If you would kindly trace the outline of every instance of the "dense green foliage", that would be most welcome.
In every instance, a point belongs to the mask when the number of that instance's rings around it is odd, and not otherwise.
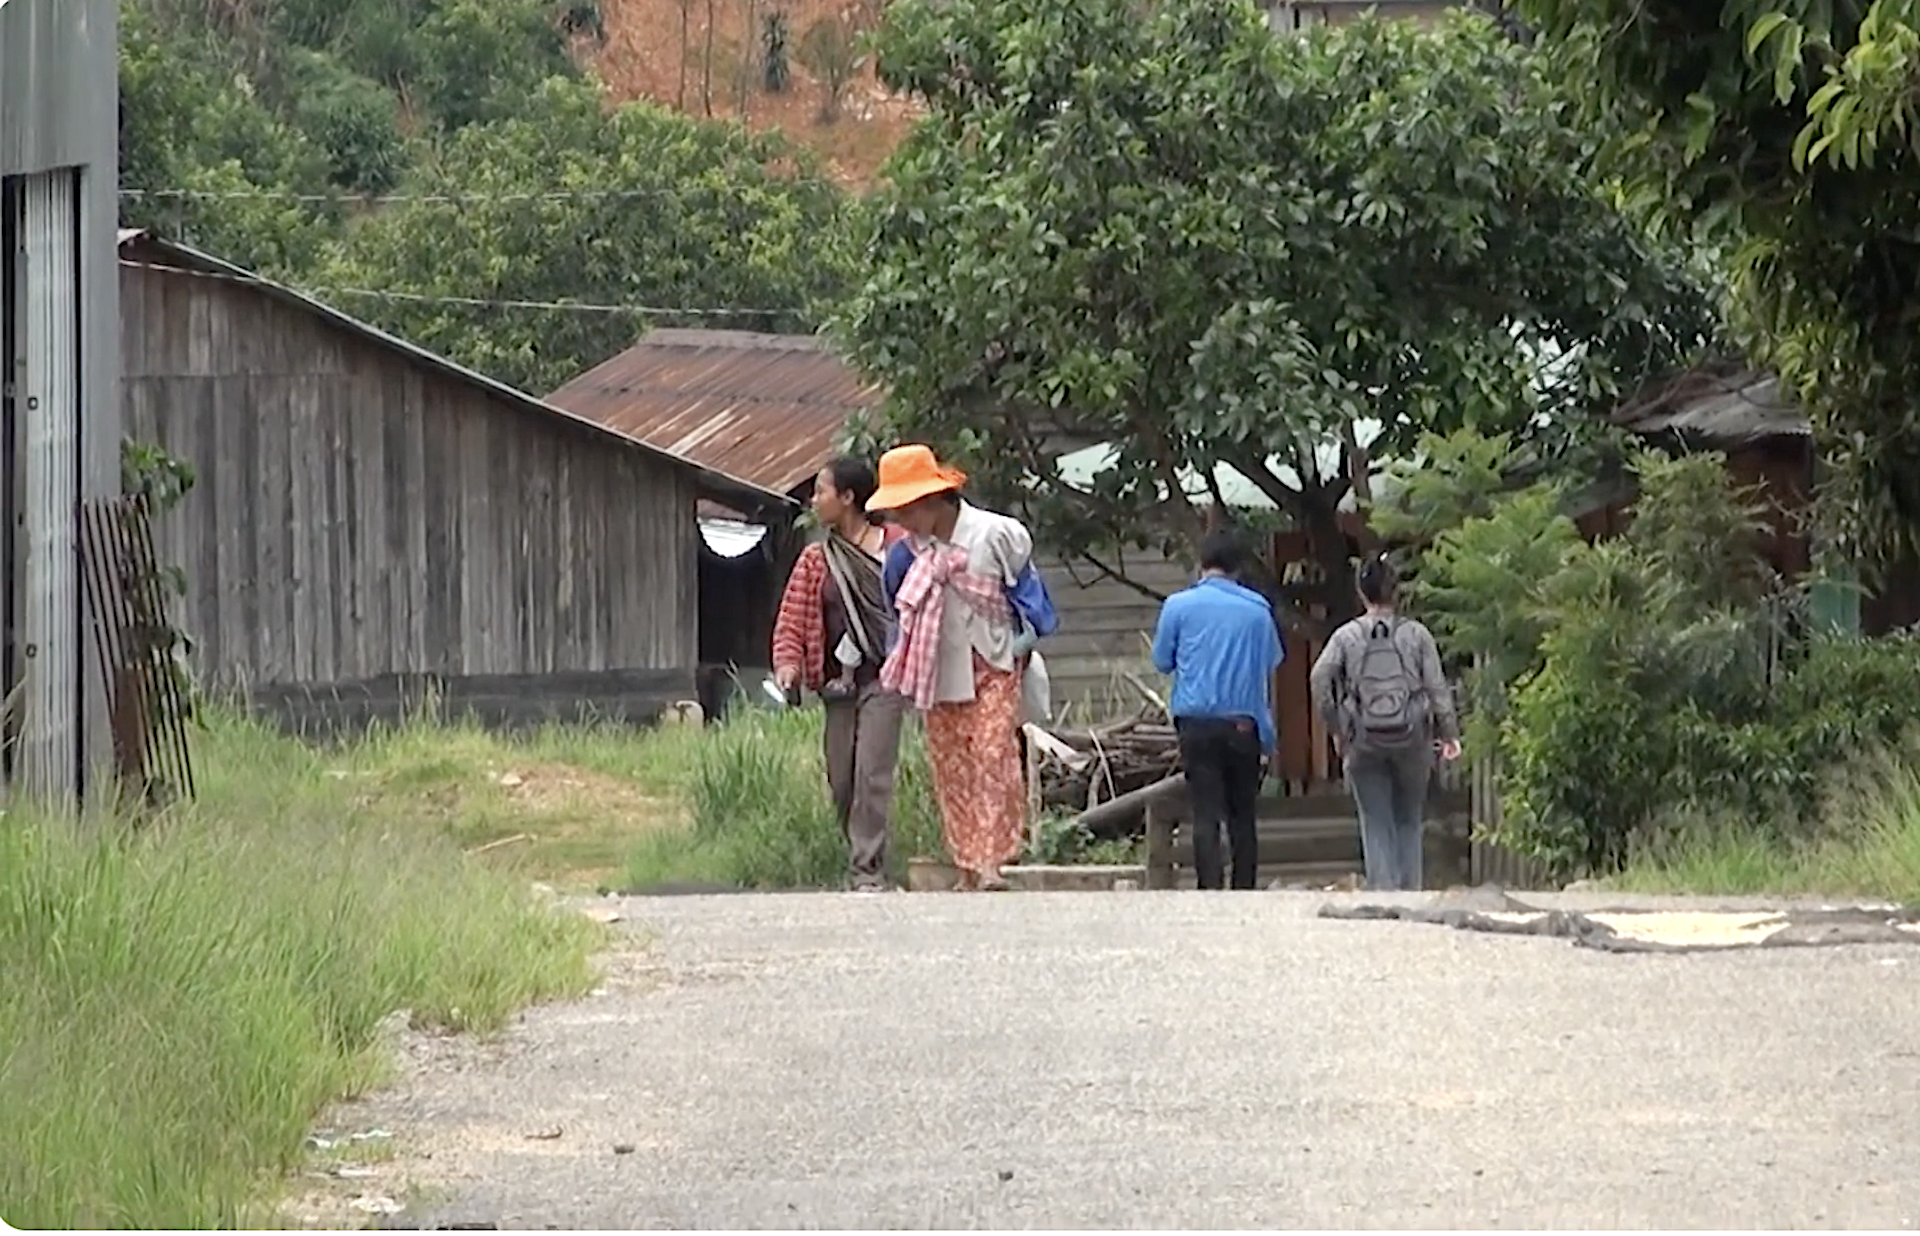
[[[555,79],[535,92],[529,116],[465,128],[409,181],[410,197],[357,221],[339,252],[318,274],[320,284],[424,296],[694,309],[695,313],[565,311],[361,297],[346,308],[450,357],[537,393],[550,391],[595,361],[629,346],[649,325],[698,325],[774,331],[807,330],[820,303],[841,291],[853,257],[841,239],[844,196],[816,167],[777,137],[752,134],[738,125],[695,120],[647,103],[610,109],[595,86]],[[719,317],[700,314],[703,307],[730,310]]]
[[[1586,52],[1567,61],[1581,92],[1619,131],[1615,165],[1649,215],[1723,248],[1730,258],[1734,307],[1751,349],[1802,391],[1815,418],[1831,476],[1823,512],[1846,548],[1871,561],[1920,541],[1920,337],[1912,326],[1920,305],[1920,131],[1913,122],[1920,60],[1920,7],[1911,0],[1729,0],[1520,0],[1520,8],[1552,40]]]
[[[877,37],[883,80],[926,101],[931,111],[893,158],[866,237],[873,268],[841,323],[854,356],[893,391],[891,431],[927,438],[960,455],[983,485],[1069,549],[1120,539],[1184,543],[1201,524],[1179,478],[1230,465],[1316,540],[1327,575],[1320,600],[1347,603],[1347,570],[1331,520],[1368,456],[1404,454],[1422,431],[1468,425],[1565,438],[1624,384],[1689,354],[1709,330],[1705,301],[1695,287],[1588,185],[1589,139],[1571,124],[1543,63],[1480,16],[1459,15],[1435,28],[1373,19],[1276,38],[1246,0],[1169,0],[1144,15],[1128,0],[900,0]],[[1055,437],[1123,446],[1088,488],[1068,484],[1056,472]],[[1355,425],[1371,420],[1383,427],[1363,453]]]
[[[1754,496],[1735,487],[1715,453],[1675,458],[1644,450],[1631,459],[1639,490],[1625,535],[1590,546],[1568,518],[1575,488],[1549,480],[1503,494],[1438,531],[1422,552],[1411,598],[1451,658],[1468,668],[1474,755],[1499,761],[1505,814],[1496,838],[1569,874],[1617,870],[1640,840],[1679,813],[1703,811],[1792,835],[1815,816],[1827,778],[1852,756],[1887,744],[1920,719],[1920,637],[1867,641],[1813,628],[1802,587],[1776,578],[1760,554],[1762,526]],[[1484,475],[1488,450],[1455,444],[1435,452],[1456,463],[1459,480]]]
[[[804,331],[847,280],[843,195],[804,154],[776,136],[749,134],[736,124],[695,121],[643,103],[613,108],[568,54],[571,43],[594,36],[600,20],[593,4],[544,0],[123,0],[122,218],[317,293],[351,313],[513,384],[544,393],[663,323]],[[596,310],[503,305],[502,301],[594,305]]]

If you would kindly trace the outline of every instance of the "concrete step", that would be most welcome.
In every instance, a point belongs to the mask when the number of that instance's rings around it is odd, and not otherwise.
[[[1024,864],[1003,868],[1003,875],[1013,889],[1020,891],[1112,891],[1118,886],[1139,889],[1145,886],[1145,865],[1082,865]]]

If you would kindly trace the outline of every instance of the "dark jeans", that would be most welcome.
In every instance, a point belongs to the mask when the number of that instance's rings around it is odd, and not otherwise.
[[[1256,888],[1258,855],[1256,802],[1262,776],[1262,753],[1257,728],[1250,718],[1179,718],[1176,723],[1192,817],[1191,832],[1197,883],[1201,889],[1222,889],[1221,829],[1224,825],[1231,852],[1232,889]]]
[[[1420,891],[1423,881],[1423,807],[1435,756],[1431,747],[1422,744],[1409,750],[1393,752],[1349,752],[1344,759],[1345,773],[1359,816],[1367,885],[1372,890]]]

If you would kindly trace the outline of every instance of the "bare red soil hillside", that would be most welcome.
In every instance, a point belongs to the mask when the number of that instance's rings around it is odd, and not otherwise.
[[[913,101],[889,93],[876,79],[869,60],[859,62],[841,94],[837,119],[823,117],[828,92],[815,68],[823,58],[809,54],[809,31],[826,22],[813,45],[845,43],[852,33],[871,24],[873,0],[617,0],[602,0],[601,10],[608,36],[605,46],[588,54],[589,61],[621,101],[648,99],[696,116],[741,117],[756,130],[777,129],[817,152],[836,178],[856,189],[868,186],[918,113]],[[774,12],[785,15],[788,82],[783,93],[768,93],[764,79],[765,21]]]

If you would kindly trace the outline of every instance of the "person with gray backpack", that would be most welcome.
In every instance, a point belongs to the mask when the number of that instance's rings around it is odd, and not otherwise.
[[[1385,555],[1375,555],[1360,566],[1357,583],[1366,612],[1335,630],[1313,667],[1310,680],[1314,704],[1333,736],[1359,816],[1367,886],[1375,890],[1417,891],[1423,886],[1423,805],[1436,754],[1449,762],[1460,757],[1458,717],[1435,641],[1425,625],[1396,613],[1397,574]]]

